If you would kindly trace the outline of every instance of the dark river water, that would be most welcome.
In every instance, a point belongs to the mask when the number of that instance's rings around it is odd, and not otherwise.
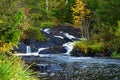
[[[36,64],[37,66],[40,78],[40,80],[42,79],[45,80],[120,80],[120,59],[116,59],[100,58],[83,57],[72,57],[68,55],[58,54],[48,54],[44,55],[45,54],[41,55],[43,57],[39,57],[34,59],[37,64]]]

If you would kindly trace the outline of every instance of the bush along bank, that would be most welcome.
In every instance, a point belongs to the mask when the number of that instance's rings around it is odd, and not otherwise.
[[[73,49],[71,53],[72,56],[84,56],[89,57],[87,56],[92,57],[110,57],[111,53],[108,51],[106,51],[106,47],[103,42],[95,42],[91,43],[90,41],[85,40],[83,41],[79,41],[75,42],[74,48]]]

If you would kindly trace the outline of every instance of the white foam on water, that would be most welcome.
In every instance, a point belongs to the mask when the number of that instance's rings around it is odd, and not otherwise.
[[[39,56],[39,54],[37,53],[30,53],[32,54],[25,53],[27,54],[23,53],[18,53],[13,55],[18,56]]]
[[[36,52],[29,54],[21,53],[13,54],[16,56],[33,56],[46,57],[51,57],[51,55],[49,54],[39,54]]]
[[[68,51],[64,54],[70,55],[71,50],[72,51],[74,44],[74,42],[70,42],[63,44],[63,48],[64,46],[67,50]]]
[[[50,48],[48,47],[46,48],[39,48],[37,53],[38,53],[44,50]]]
[[[77,37],[74,37],[74,36],[67,33],[63,33],[67,38],[71,39],[75,39]]]
[[[49,34],[50,33],[50,29],[48,28],[44,29],[43,31]]]
[[[31,53],[31,49],[30,46],[26,46],[26,54],[30,54]]]
[[[61,30],[60,33],[63,33]]]
[[[61,36],[55,36],[57,35],[53,36],[58,38],[65,39]]]
[[[74,60],[85,59],[93,59],[90,57],[70,57],[70,59]]]
[[[48,58],[52,57],[52,54],[39,54],[40,57]]]
[[[51,55],[39,54],[39,52],[41,52],[43,50],[48,49],[50,47],[44,48],[39,48],[37,52],[31,52],[30,46],[27,46],[26,49],[27,52],[25,53],[18,53],[13,55],[18,56],[36,56],[45,57],[49,57]]]

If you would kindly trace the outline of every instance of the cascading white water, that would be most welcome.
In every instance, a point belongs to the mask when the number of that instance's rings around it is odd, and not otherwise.
[[[60,36],[53,35],[55,36],[53,37],[64,39],[64,37]]]
[[[44,50],[49,48],[39,48],[37,52],[31,52],[31,50],[30,46],[26,46],[26,54],[22,53],[15,54],[15,56],[36,56],[45,57],[49,57],[50,55],[45,54],[47,55],[43,54],[39,54],[39,51],[40,53],[43,49]]]
[[[71,39],[75,39],[77,37],[74,37],[74,36],[67,33],[63,33],[67,38]]]
[[[43,31],[49,34],[50,33],[50,29],[48,28],[44,29]]]
[[[39,48],[37,53],[41,52],[41,51],[49,48],[49,47],[45,48]]]
[[[71,50],[72,51],[74,44],[74,42],[70,42],[63,44],[63,48],[64,46],[67,50],[68,51],[64,54],[70,55]]]
[[[31,53],[31,49],[30,46],[26,46],[26,54],[30,54]]]

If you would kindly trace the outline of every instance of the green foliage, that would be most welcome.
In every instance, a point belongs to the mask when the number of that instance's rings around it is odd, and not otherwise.
[[[40,28],[30,27],[29,27],[25,33],[26,37],[27,38],[31,38],[35,39],[39,41],[45,41],[46,39],[46,37],[40,32]]]
[[[91,27],[90,31],[91,39],[89,40],[97,42],[102,42],[106,45],[104,45],[106,50],[106,52],[112,53],[113,51],[120,52],[119,49],[120,49],[119,44],[120,46],[120,36],[119,36],[120,34],[119,23],[120,18],[119,13],[120,15],[120,10],[117,9],[120,9],[119,4],[120,6],[120,2],[117,0],[109,0],[111,1],[103,0],[90,0],[87,2],[86,0],[87,5],[86,6],[91,9],[91,24],[90,22]],[[117,24],[118,21],[118,25]]]
[[[114,58],[120,58],[120,54],[119,54],[116,52],[112,52],[112,53],[111,57]]]
[[[3,11],[6,10],[6,8],[1,9],[0,9],[1,10],[1,16],[4,22],[4,23],[1,24],[0,31],[0,41],[3,42],[14,42],[19,41],[20,37],[19,34],[20,36],[20,30],[18,28],[19,24],[21,23],[24,16],[22,15],[24,15],[22,10],[16,9],[17,10],[13,9],[14,5],[12,5],[8,3],[8,4],[5,5],[7,6],[3,6],[6,7],[9,5],[10,6],[12,6],[7,8],[8,10],[7,11]],[[0,4],[4,5],[4,0],[3,3]],[[12,1],[9,2],[12,3]],[[3,7],[1,7],[0,7],[1,8]]]
[[[82,52],[84,53],[88,53],[88,45],[86,41],[78,41],[76,42],[75,43],[74,48],[78,49]]]
[[[92,17],[94,20],[95,21],[97,21],[105,23],[109,23],[111,25],[115,24],[116,25],[117,25],[117,21],[120,20],[120,15],[119,17],[120,12],[119,8],[120,9],[119,4],[120,6],[120,4],[119,0],[109,0],[111,1],[105,0],[89,0],[87,3],[87,7],[91,9],[91,13]]]
[[[39,1],[31,0],[32,1],[25,0],[25,2],[23,3],[25,3],[27,8],[30,8],[29,15],[31,18],[32,22],[32,26],[39,27],[40,27],[41,22],[45,22],[54,20],[55,19],[57,18],[54,16],[57,5],[57,1],[55,0],[37,0]]]
[[[15,44],[17,45],[18,41],[19,43],[20,37],[21,32],[19,28],[19,27],[23,20],[24,16],[24,12],[22,7],[17,7],[17,5],[20,5],[20,1],[18,0],[14,1],[10,1],[12,0],[6,2],[5,0],[0,0],[0,6],[1,4],[0,9],[0,15],[1,13],[0,18],[1,18],[0,27],[0,53],[3,53],[8,51],[12,49],[12,46],[15,46]],[[8,45],[8,47],[5,46]]]
[[[72,23],[72,12],[71,7],[74,5],[75,1],[76,0],[58,0],[57,3],[57,9],[53,11],[55,11],[55,15],[54,15],[58,20],[59,22],[64,23]]]
[[[120,21],[118,21],[118,27],[116,29],[116,36],[118,36],[119,38],[120,34]]]
[[[40,28],[48,28],[53,27],[54,24],[50,21],[44,21],[46,22],[41,22],[40,26],[42,27]]]
[[[103,43],[101,42],[96,42],[90,45],[89,46],[90,51],[88,52],[95,53],[100,53],[104,52],[105,47]]]
[[[16,57],[10,56],[12,57],[8,57],[5,55],[1,55],[0,58],[0,80],[37,80],[37,78],[33,77],[33,72],[27,69],[29,68],[25,67],[22,66],[24,66],[24,62],[22,61],[20,61],[22,60]]]

